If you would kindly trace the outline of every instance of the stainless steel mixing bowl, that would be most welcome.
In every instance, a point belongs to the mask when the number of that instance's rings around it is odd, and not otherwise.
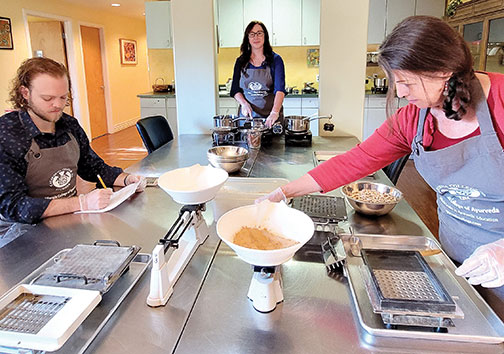
[[[389,213],[403,197],[402,192],[394,187],[379,183],[362,181],[358,181],[349,184],[342,187],[342,191],[350,205],[358,212],[368,215],[380,216]],[[380,199],[383,199],[384,201],[377,201],[373,202],[369,200],[360,200],[355,197],[355,193],[361,191],[366,191],[366,190],[379,192]],[[392,201],[385,201],[386,199],[395,199]]]
[[[241,169],[247,160],[248,158],[248,150],[242,147],[232,146],[218,146],[209,149],[207,153],[207,157],[212,166],[226,170],[229,173],[235,172]]]

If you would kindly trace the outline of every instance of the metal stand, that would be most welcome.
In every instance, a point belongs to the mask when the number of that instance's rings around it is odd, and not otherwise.
[[[276,307],[276,305],[284,300],[282,286],[282,281],[279,266],[273,267],[268,267],[254,266],[254,273],[247,296],[252,302],[254,307],[257,311],[265,313],[273,311]]]
[[[199,246],[205,241],[209,234],[209,230],[201,212],[205,210],[205,204],[197,205],[184,205],[180,211],[179,216],[172,226],[165,237],[161,239],[154,249],[152,254],[153,264],[151,273],[150,292],[147,298],[147,305],[154,307],[165,305],[173,292],[173,288],[178,279],[195,252]],[[167,257],[168,250],[172,250],[172,253]]]

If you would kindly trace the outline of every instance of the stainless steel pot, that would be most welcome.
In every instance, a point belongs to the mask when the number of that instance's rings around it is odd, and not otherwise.
[[[244,118],[236,115],[217,115],[213,117],[214,123],[214,127],[217,128],[225,128],[236,129],[238,126],[237,121]]]
[[[291,132],[304,132],[308,131],[310,127],[310,123],[312,120],[327,119],[331,119],[333,115],[326,115],[324,116],[287,116],[283,119],[285,119],[286,129]]]

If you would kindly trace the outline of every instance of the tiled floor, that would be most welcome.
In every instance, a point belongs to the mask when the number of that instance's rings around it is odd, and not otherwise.
[[[110,165],[126,168],[145,157],[148,154],[134,125],[116,133],[100,137],[93,140],[91,144],[94,150]],[[435,193],[425,182],[415,169],[413,161],[408,161],[399,178],[397,186],[403,193],[407,202],[410,204],[430,230],[437,238],[438,234],[438,224]]]

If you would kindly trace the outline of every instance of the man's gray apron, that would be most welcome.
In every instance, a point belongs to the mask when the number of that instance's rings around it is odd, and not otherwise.
[[[252,115],[255,119],[255,117],[267,118],[271,112],[274,104],[274,100],[275,96],[274,91],[274,82],[271,74],[271,70],[269,66],[266,66],[266,68],[260,69],[247,68],[246,71],[241,73],[240,82],[240,86],[243,90],[245,99],[249,102],[253,110]],[[277,121],[283,124],[283,106],[279,113],[279,117]],[[240,106],[239,115],[244,116]]]
[[[25,182],[28,187],[28,196],[36,198],[40,198],[53,199],[71,197],[77,194],[76,188],[77,166],[80,154],[80,149],[77,141],[73,134],[69,133],[70,139],[65,145],[52,148],[41,149],[33,138],[31,146],[25,157],[27,164],[27,172],[25,178]],[[0,220],[0,247],[2,247],[28,230],[31,226]]]
[[[440,241],[445,252],[456,262],[461,263],[470,256],[477,247],[504,238],[504,153],[494,128],[484,93],[478,80],[474,78],[472,84],[476,106],[476,113],[480,128],[481,134],[467,139],[446,148],[434,151],[425,151],[422,144],[425,120],[428,110],[421,109],[416,136],[412,144],[413,156],[416,168],[430,186],[436,191],[438,208]],[[497,313],[504,319],[504,286],[498,288],[488,289],[479,287],[482,294]]]

